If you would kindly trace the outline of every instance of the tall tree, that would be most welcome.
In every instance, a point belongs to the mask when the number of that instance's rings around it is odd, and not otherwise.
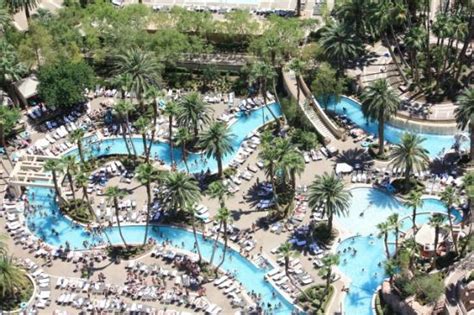
[[[74,201],[76,198],[75,190],[74,185],[73,176],[78,170],[78,166],[75,155],[65,155],[61,158],[61,162],[60,162],[68,180]]]
[[[194,139],[196,141],[198,137],[199,129],[204,125],[209,123],[211,119],[210,115],[211,109],[208,104],[204,102],[199,94],[195,92],[193,92],[186,95],[180,100],[179,104],[179,108],[177,117],[177,121],[180,127],[186,127],[191,129],[193,133]]]
[[[235,137],[230,131],[229,127],[224,122],[216,121],[210,125],[208,129],[203,132],[200,138],[200,145],[206,153],[208,158],[213,157],[217,161],[218,171],[218,177],[221,178],[223,177],[223,158],[228,154],[234,151],[232,144],[233,138]]]
[[[179,210],[184,210],[186,205],[193,205],[198,202],[201,198],[200,190],[198,184],[195,179],[191,177],[185,173],[181,172],[169,172],[163,179],[163,185],[164,189],[163,198],[167,205],[169,210],[173,213]]]
[[[458,98],[458,106],[455,110],[455,115],[457,124],[459,128],[463,130],[469,127],[470,137],[470,155],[471,161],[474,157],[474,88],[466,88],[461,94]]]
[[[414,190],[412,190],[407,197],[405,203],[403,204],[407,207],[412,209],[412,228],[414,233],[413,236],[415,233],[417,228],[416,223],[417,209],[421,207],[423,204],[422,196],[422,192]]]
[[[130,121],[129,116],[135,109],[132,103],[128,101],[123,100],[119,100],[114,106],[113,108],[119,117],[121,124],[122,137],[125,143],[129,157],[133,155],[137,158],[137,153],[134,146],[133,142],[131,138]],[[146,152],[146,146],[143,151]]]
[[[404,170],[405,185],[405,189],[408,190],[410,186],[410,174],[414,171],[420,171],[426,168],[429,162],[429,158],[426,149],[423,148],[422,144],[425,139],[418,136],[419,135],[408,133],[404,133],[401,139],[401,143],[395,145],[390,155],[391,165],[395,168]]]
[[[187,163],[187,154],[186,145],[192,140],[192,136],[189,132],[187,128],[181,127],[183,128],[179,128],[177,133],[175,137],[175,141],[176,145],[181,146],[182,156],[183,161],[185,165],[188,174],[189,172],[189,167]]]
[[[228,238],[228,225],[233,223],[232,222],[232,218],[231,213],[228,208],[219,208],[218,212],[215,219],[216,219],[219,224],[223,229],[224,247],[221,260],[219,264],[216,267],[216,272],[217,272],[224,262],[228,245],[227,246]]]
[[[384,153],[384,132],[385,122],[389,120],[397,111],[400,101],[400,100],[395,92],[391,87],[387,80],[383,79],[380,79],[375,81],[369,86],[365,88],[361,96],[362,104],[362,110],[365,117],[373,120],[377,120],[378,126],[379,149],[378,154],[383,157]]]
[[[324,173],[322,176],[318,175],[309,187],[309,199],[308,197],[309,206],[313,209],[318,209],[321,205],[323,208],[323,216],[327,214],[328,220],[328,225],[329,231],[332,231],[333,215],[341,216],[346,214],[350,206],[350,198],[352,195],[350,191],[346,190],[343,181],[333,173],[332,174]]]
[[[137,171],[137,178],[141,184],[145,185],[147,197],[147,208],[146,219],[145,232],[144,236],[143,245],[145,245],[148,239],[148,235],[150,216],[152,208],[152,196],[151,183],[159,179],[159,175],[158,170],[153,167],[150,163],[143,163],[138,166]]]
[[[210,184],[209,184],[208,188],[206,192],[211,199],[215,199],[218,200],[220,209],[221,208],[226,208],[225,203],[226,198],[227,198],[233,195],[232,194],[223,183],[223,182],[219,180],[220,181],[215,181]]]
[[[441,200],[445,205],[447,209],[449,225],[452,239],[456,255],[460,254],[459,253],[458,248],[457,239],[455,236],[453,221],[453,212],[455,205],[459,204],[459,199],[457,191],[451,186],[449,186],[440,194]]]
[[[55,191],[57,197],[61,199],[61,197],[58,180],[58,176],[61,171],[62,173],[62,166],[59,159],[48,159],[44,165],[44,170],[47,172],[51,172]]]
[[[390,254],[388,246],[388,235],[390,231],[390,224],[387,222],[382,222],[376,225],[376,226],[378,230],[378,237],[381,238],[383,237],[385,252],[387,259],[390,259]]]
[[[402,226],[402,223],[399,219],[399,215],[398,213],[394,213],[388,217],[387,220],[388,223],[390,227],[393,231],[395,236],[395,254],[396,256],[398,252],[399,242],[399,238],[400,230]]]
[[[129,247],[123,235],[121,226],[120,211],[118,199],[124,197],[125,195],[124,191],[122,190],[117,186],[110,186],[106,188],[105,193],[106,198],[107,197],[108,201],[112,201],[114,206],[116,219],[119,233],[122,241],[125,247]]]
[[[339,263],[340,258],[339,255],[335,254],[329,254],[325,256],[324,256],[321,261],[323,265],[320,271],[320,275],[324,276],[326,280],[325,287],[325,295],[326,297],[329,292],[329,290],[332,279],[333,273],[332,275],[332,270],[333,266],[337,266]]]
[[[303,60],[298,58],[293,58],[288,65],[289,70],[293,71],[296,78],[297,94],[297,104],[301,103],[300,102],[300,97],[301,87],[300,80],[302,80],[301,76],[302,76],[305,69],[306,64]]]
[[[344,91],[345,79],[337,77],[337,72],[333,69],[329,63],[324,62],[320,64],[312,82],[311,87],[313,93],[318,100],[327,109],[330,101],[332,100],[336,103],[340,102],[340,98]]]
[[[430,226],[434,227],[435,231],[434,248],[433,264],[432,265],[433,269],[436,265],[436,261],[438,253],[437,248],[438,248],[439,240],[440,229],[443,224],[444,224],[445,218],[442,214],[438,213],[434,213],[430,218],[429,223]]]
[[[186,205],[185,208],[186,212],[190,215],[191,219],[191,224],[196,248],[198,255],[199,258],[198,263],[201,263],[202,259],[202,257],[196,229],[196,216],[197,212],[194,206]]]
[[[142,138],[143,151],[144,151],[143,155],[145,156],[145,163],[148,163],[149,161],[151,150],[148,149],[148,141],[152,142],[152,138],[147,140],[147,135],[150,129],[151,121],[145,116],[140,116],[135,122],[135,126],[138,132],[141,134]]]
[[[84,138],[85,132],[82,128],[78,128],[74,130],[69,134],[69,136],[70,140],[77,145],[81,164],[84,165],[85,163],[84,150],[82,140]]]
[[[90,199],[89,198],[89,194],[87,190],[89,182],[89,174],[83,171],[84,170],[79,170],[75,176],[74,179],[76,183],[76,185],[82,189],[83,199],[85,199],[88,206],[89,210],[98,222],[98,220],[97,216],[91,205]]]
[[[284,171],[290,179],[291,188],[294,190],[296,189],[296,175],[299,175],[303,173],[305,169],[305,163],[304,158],[300,151],[292,150],[285,153],[280,163],[279,162],[280,167],[279,168]]]
[[[129,88],[135,95],[142,109],[144,108],[143,98],[145,93],[150,86],[158,84],[160,80],[160,75],[162,67],[152,52],[142,50],[135,48],[131,48],[124,52],[117,55],[114,61],[115,71],[116,75],[128,75],[131,80]]]
[[[179,108],[176,103],[172,101],[168,101],[165,106],[164,110],[164,114],[168,116],[168,138],[170,146],[170,158],[172,165],[174,162],[174,151],[173,130],[173,124],[174,118],[178,115],[179,111]]]

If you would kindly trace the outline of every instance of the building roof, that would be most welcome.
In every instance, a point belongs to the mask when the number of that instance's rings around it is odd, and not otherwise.
[[[435,232],[435,228],[429,224],[425,224],[421,226],[421,227],[416,233],[415,237],[415,241],[420,245],[426,250],[434,250]],[[444,234],[442,230],[440,230],[438,241],[438,243],[442,242],[444,239]]]
[[[37,95],[37,87],[39,83],[35,76],[31,76],[20,80],[15,83],[15,85],[19,93],[26,99],[27,99],[33,96]]]

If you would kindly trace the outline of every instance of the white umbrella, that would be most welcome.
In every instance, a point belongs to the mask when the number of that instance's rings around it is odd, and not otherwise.
[[[353,167],[350,165],[346,163],[337,163],[336,166],[335,170],[336,174],[343,173],[349,173],[353,171]]]
[[[43,138],[41,139],[40,139],[35,142],[35,146],[39,148],[42,148],[43,149],[48,147],[49,146],[49,142],[45,139]]]

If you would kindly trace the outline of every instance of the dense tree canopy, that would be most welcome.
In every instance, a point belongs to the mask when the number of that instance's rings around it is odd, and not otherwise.
[[[45,101],[47,105],[55,108],[72,106],[80,102],[85,100],[84,91],[85,88],[92,88],[94,81],[94,73],[92,68],[83,62],[76,63],[70,62],[64,62],[45,66],[39,69],[38,78],[39,82],[38,89],[39,96]]]

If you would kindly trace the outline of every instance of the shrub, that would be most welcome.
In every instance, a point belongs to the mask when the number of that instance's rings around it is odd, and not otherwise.
[[[292,133],[291,138],[291,142],[297,146],[300,150],[307,151],[314,149],[318,146],[318,138],[316,134],[312,132],[303,130],[301,129],[297,129]]]

